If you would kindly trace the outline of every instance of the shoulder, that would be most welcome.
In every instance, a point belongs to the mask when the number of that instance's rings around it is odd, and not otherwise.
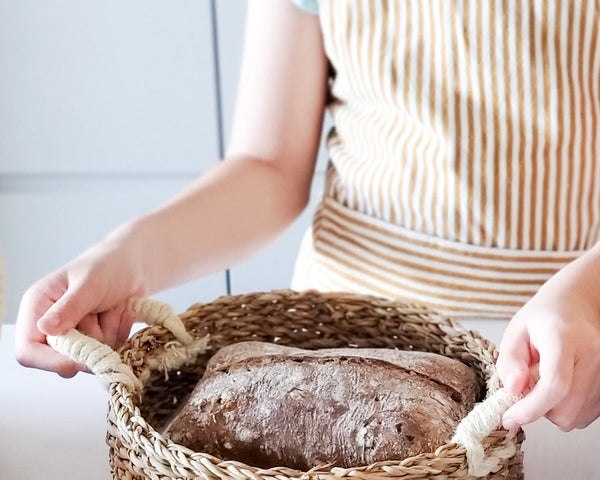
[[[318,0],[292,0],[295,5],[296,5],[303,10],[304,10],[313,14],[318,14],[319,12],[319,7]]]

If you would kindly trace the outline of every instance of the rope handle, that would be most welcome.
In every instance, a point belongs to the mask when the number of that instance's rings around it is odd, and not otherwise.
[[[466,417],[459,424],[451,441],[463,447],[466,452],[469,474],[475,477],[484,477],[501,467],[503,461],[515,455],[516,447],[511,443],[503,448],[496,448],[486,458],[482,441],[501,425],[503,415],[520,397],[511,396],[505,388],[499,388],[484,400],[476,405]]]
[[[142,383],[129,366],[124,364],[119,354],[109,346],[74,329],[70,329],[66,334],[59,336],[47,336],[47,342],[53,349],[90,369],[107,388],[113,383],[121,383],[133,391],[139,391],[142,387]],[[170,305],[148,298],[137,298],[129,300],[129,306],[136,314],[142,320],[147,324],[152,326],[156,325],[166,327],[184,347],[190,347],[194,342],[193,337],[187,332],[183,323]]]

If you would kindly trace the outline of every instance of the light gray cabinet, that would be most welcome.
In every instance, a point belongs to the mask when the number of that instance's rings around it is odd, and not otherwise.
[[[189,0],[170,2],[159,0],[110,0],[99,2],[91,0],[2,0],[0,8],[0,173],[7,174],[157,174],[196,173],[217,158],[215,111],[216,105],[210,2]]]

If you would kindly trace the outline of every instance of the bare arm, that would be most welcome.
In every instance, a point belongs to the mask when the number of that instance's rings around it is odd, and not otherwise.
[[[228,267],[245,259],[273,240],[304,208],[308,200],[323,116],[326,82],[326,59],[322,47],[318,19],[297,9],[291,1],[271,0],[255,0],[250,3],[239,92],[231,140],[225,160],[170,203],[142,220],[135,227],[143,230],[142,238],[154,240],[146,243],[149,270],[147,290],[154,291],[181,281]]]
[[[120,345],[128,335],[133,318],[127,307],[128,297],[148,294],[174,284],[227,267],[246,258],[272,241],[301,211],[307,203],[320,134],[326,87],[327,64],[321,41],[318,19],[297,9],[289,0],[252,0],[249,4],[243,63],[232,139],[225,159],[171,201],[152,212],[120,227],[105,239],[62,268],[34,284],[23,297],[17,323],[17,358],[23,365],[55,371],[64,376],[73,376],[81,368],[51,350],[46,343],[46,334],[60,334],[74,327],[115,347]]]

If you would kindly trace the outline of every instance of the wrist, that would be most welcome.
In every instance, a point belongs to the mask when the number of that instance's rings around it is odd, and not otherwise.
[[[144,225],[138,220],[134,220],[121,225],[107,235],[103,241],[98,246],[103,253],[101,255],[110,255],[117,260],[128,278],[128,282],[132,290],[138,295],[142,296],[147,295],[153,291],[151,286],[146,268],[148,264],[148,259],[144,257],[146,255],[144,245]]]
[[[173,240],[168,233],[169,229],[166,225],[164,217],[155,212],[136,219],[119,227],[108,236],[106,241],[115,242],[122,251],[127,263],[133,270],[133,275],[140,291],[147,295],[157,292],[178,283],[177,272],[172,253],[176,246],[172,244]]]

